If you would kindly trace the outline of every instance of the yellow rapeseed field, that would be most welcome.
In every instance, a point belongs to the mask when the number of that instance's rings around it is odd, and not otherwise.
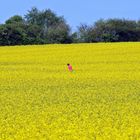
[[[27,46],[6,47],[0,47],[0,140],[140,140],[140,43],[100,43],[96,44],[51,45]],[[67,63],[72,64],[74,71],[70,73],[67,68]]]

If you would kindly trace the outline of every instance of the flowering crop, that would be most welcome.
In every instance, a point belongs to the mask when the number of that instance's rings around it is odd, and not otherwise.
[[[134,140],[140,140],[140,43],[99,43],[97,44],[49,45],[32,46],[0,47],[0,140],[71,140]],[[72,64],[74,71],[70,73],[67,68],[67,63]]]

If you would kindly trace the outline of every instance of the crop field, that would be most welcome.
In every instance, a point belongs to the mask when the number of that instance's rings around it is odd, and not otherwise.
[[[5,47],[0,47],[0,140],[140,140],[140,43],[97,43],[93,44],[54,45],[25,46]],[[74,71],[69,73],[66,63],[70,63],[73,67]]]

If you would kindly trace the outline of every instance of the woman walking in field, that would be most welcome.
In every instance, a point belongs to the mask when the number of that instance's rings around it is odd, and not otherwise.
[[[71,73],[73,70],[71,65],[69,64],[67,64],[68,68],[68,69]]]

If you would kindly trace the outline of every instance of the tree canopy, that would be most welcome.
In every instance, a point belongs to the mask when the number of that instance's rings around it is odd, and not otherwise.
[[[34,7],[32,9],[28,11],[26,15],[23,17],[19,15],[15,15],[6,20],[4,24],[0,24],[0,46],[9,45],[17,45],[38,44],[69,43],[78,43],[83,42],[81,43],[96,42],[114,42],[135,41],[140,41],[140,21],[131,20],[123,19],[109,19],[105,20],[101,19],[97,21],[93,24],[92,25],[82,24],[79,25],[76,32],[72,32],[71,29],[70,24],[69,26],[63,16],[58,16],[56,13],[49,9],[43,10],[41,11]]]

